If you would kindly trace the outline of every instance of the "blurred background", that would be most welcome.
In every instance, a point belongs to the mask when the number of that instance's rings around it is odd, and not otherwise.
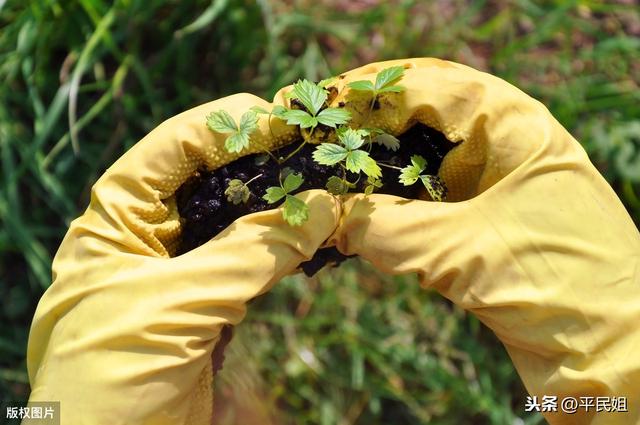
[[[51,260],[71,220],[87,207],[90,188],[101,173],[119,156],[164,119],[196,105],[244,90],[269,99],[277,89],[301,77],[318,80],[373,61],[428,55],[454,60],[498,75],[545,103],[582,145],[622,199],[637,224],[640,217],[640,9],[636,1],[431,0],[315,0],[76,0],[0,0],[0,401],[25,401],[29,393],[25,357],[28,329],[38,299],[50,283]],[[387,277],[355,258],[336,269],[323,271],[313,278],[291,277],[251,304],[249,316],[236,330],[223,371],[216,377],[217,411],[222,424],[302,423],[307,424],[541,424],[542,417],[524,412],[525,392],[501,343],[479,322],[432,291],[419,289],[415,276]]]

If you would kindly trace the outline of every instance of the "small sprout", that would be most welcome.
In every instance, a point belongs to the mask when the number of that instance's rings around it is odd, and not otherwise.
[[[367,179],[367,185],[365,188],[364,192],[366,196],[370,195],[377,189],[381,188],[383,185],[382,181],[378,178],[376,178],[369,176]]]
[[[432,175],[420,174],[426,169],[427,163],[423,157],[419,155],[414,155],[410,158],[412,164],[401,169],[401,173],[399,177],[399,181],[406,186],[413,185],[419,178],[434,201],[442,201],[446,196],[447,189],[440,177]]]
[[[338,125],[346,123],[351,117],[350,113],[346,110],[339,108],[328,108],[322,109],[328,96],[326,90],[319,86],[307,80],[301,80],[294,84],[293,90],[287,96],[290,98],[297,99],[306,109],[306,111],[299,109],[289,109],[281,112],[281,117],[286,120],[288,125],[297,125],[301,128],[310,128],[313,130],[319,123],[334,128]]]
[[[414,184],[419,178],[421,173],[426,169],[427,163],[424,157],[417,155],[413,155],[411,158],[411,165],[402,168],[399,178],[399,180],[403,185],[408,186]]]
[[[352,183],[344,179],[337,176],[332,176],[327,180],[326,187],[328,192],[334,195],[339,195],[346,194],[349,189],[355,188],[355,184]]]
[[[280,187],[275,186],[267,188],[266,193],[262,198],[270,204],[276,203],[285,197],[283,208],[283,217],[290,225],[295,226],[302,224],[308,220],[309,208],[306,203],[290,194],[301,186],[304,180],[301,174],[293,173],[289,173]]]
[[[245,203],[249,200],[251,193],[248,187],[250,183],[262,176],[262,174],[258,174],[245,183],[238,179],[234,179],[230,180],[227,188],[224,193],[227,196],[227,200],[235,205],[237,205],[241,203]]]
[[[246,203],[250,197],[251,193],[249,189],[245,183],[238,179],[232,179],[224,193],[227,197],[227,200],[235,205],[242,203]]]
[[[374,100],[379,94],[387,92],[399,92],[404,90],[403,86],[396,85],[392,84],[398,81],[404,74],[404,67],[400,66],[394,66],[380,71],[376,76],[375,83],[365,80],[361,80],[352,82],[347,85],[350,88],[354,90],[370,92]]]
[[[221,133],[230,133],[225,142],[225,148],[228,152],[237,153],[248,147],[250,142],[250,134],[256,130],[258,119],[255,111],[250,111],[246,112],[242,115],[239,126],[227,111],[221,110],[210,113],[207,117],[207,126],[212,130]]]

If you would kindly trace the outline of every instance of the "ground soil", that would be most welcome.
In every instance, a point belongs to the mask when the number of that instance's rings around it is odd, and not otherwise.
[[[288,167],[297,173],[302,173],[305,179],[303,183],[295,193],[316,188],[324,189],[328,178],[339,173],[337,167],[323,166],[313,161],[312,156],[315,145],[305,145],[297,154],[280,166],[264,154],[254,154],[243,157],[225,166],[212,171],[201,169],[177,191],[177,203],[183,226],[182,238],[177,255],[187,252],[203,244],[215,236],[238,218],[244,215],[277,207],[281,203],[269,204],[261,198],[269,186],[279,186],[280,168]],[[455,144],[446,139],[443,134],[422,124],[416,124],[400,136],[400,148],[396,151],[391,151],[381,145],[373,144],[369,155],[377,161],[399,167],[409,166],[411,155],[420,155],[427,159],[427,173],[436,175],[444,156]],[[419,184],[405,186],[398,182],[399,171],[383,167],[383,186],[375,192],[394,195],[417,200],[424,188]],[[317,251],[312,259],[301,264],[302,269],[309,277],[327,264],[337,265],[347,258],[334,248],[325,248]],[[249,184],[251,194],[247,203],[235,205],[227,200],[224,192],[231,179],[240,179],[245,183],[257,175],[261,175]],[[273,152],[277,157],[284,157],[299,145],[295,143]],[[363,192],[366,182],[366,178],[361,178],[353,192]],[[348,180],[355,181],[357,176],[351,175]]]

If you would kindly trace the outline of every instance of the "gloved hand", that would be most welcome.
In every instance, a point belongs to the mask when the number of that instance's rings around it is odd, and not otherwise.
[[[337,201],[325,192],[309,191],[299,194],[310,206],[309,221],[299,227],[292,227],[282,220],[282,212],[274,209],[240,218],[210,242],[186,254],[172,258],[179,230],[179,224],[174,192],[202,163],[214,169],[236,158],[222,148],[226,136],[210,133],[205,124],[205,116],[213,110],[224,109],[237,119],[253,105],[271,108],[268,103],[254,96],[241,94],[199,106],[164,122],[117,161],[95,184],[87,211],[73,222],[54,260],[52,284],[40,301],[32,324],[28,347],[28,368],[32,391],[29,401],[61,401],[61,424],[194,425],[211,424],[212,380],[211,356],[223,325],[240,323],[245,313],[245,303],[268,289],[282,277],[294,271],[300,262],[310,258],[321,244],[334,232],[340,212]],[[266,120],[260,120],[262,145],[273,146],[289,141],[294,135],[294,128],[275,121],[270,132]]]
[[[439,173],[450,190],[447,203],[403,199],[386,195],[345,195],[341,224],[333,238],[342,254],[358,254],[386,273],[397,274],[417,272],[423,285],[434,289],[474,315],[495,332],[504,344],[529,393],[542,402],[542,396],[557,396],[557,413],[543,412],[550,424],[640,424],[640,235],[618,197],[590,162],[583,149],[553,117],[543,105],[501,79],[455,63],[427,59],[374,63],[346,74],[343,82],[374,78],[374,73],[389,66],[407,64],[406,75],[399,83],[407,88],[401,96],[386,98],[387,106],[372,113],[373,125],[397,132],[418,121],[441,130],[449,140],[462,142],[445,157]],[[596,412],[596,397],[626,397],[628,413]],[[566,397],[593,397],[591,408],[579,407],[574,415],[561,413],[561,401]]]

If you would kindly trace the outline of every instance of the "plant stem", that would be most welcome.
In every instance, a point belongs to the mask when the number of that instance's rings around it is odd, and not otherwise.
[[[373,146],[373,138],[370,133],[367,137],[368,137],[368,148],[367,152],[370,154]]]
[[[347,172],[346,168],[342,162],[340,162],[339,165],[341,166],[342,170],[342,179],[344,187],[346,187],[348,192],[348,188],[347,183],[348,183],[347,176]]]
[[[259,147],[266,153],[275,161],[279,164],[280,164],[280,162],[278,158],[264,145],[257,141],[253,140],[253,144],[254,143]]]
[[[245,183],[243,184],[246,186],[248,186],[250,183],[263,175],[261,172],[260,174],[259,174],[255,176]]]
[[[383,163],[378,161],[377,164],[384,167],[397,170],[402,170],[402,168],[400,167],[395,166]]]
[[[346,184],[355,185],[359,182],[361,176],[359,172],[358,174],[358,177],[356,181],[354,182],[350,182],[347,178],[347,171],[348,171],[345,166],[341,161],[339,164],[341,167],[343,172],[342,175],[343,182]]]
[[[368,121],[371,114],[373,110],[375,103],[377,99],[378,94],[379,93],[375,92],[374,93],[372,100],[371,100],[369,109],[366,116],[362,123],[361,122],[360,128],[363,128],[365,123]]]
[[[281,164],[287,161],[288,160],[301,150],[307,143],[311,138],[315,129],[315,127],[313,127],[308,137],[308,139],[304,140],[303,141],[297,148],[283,159],[280,163]]]

